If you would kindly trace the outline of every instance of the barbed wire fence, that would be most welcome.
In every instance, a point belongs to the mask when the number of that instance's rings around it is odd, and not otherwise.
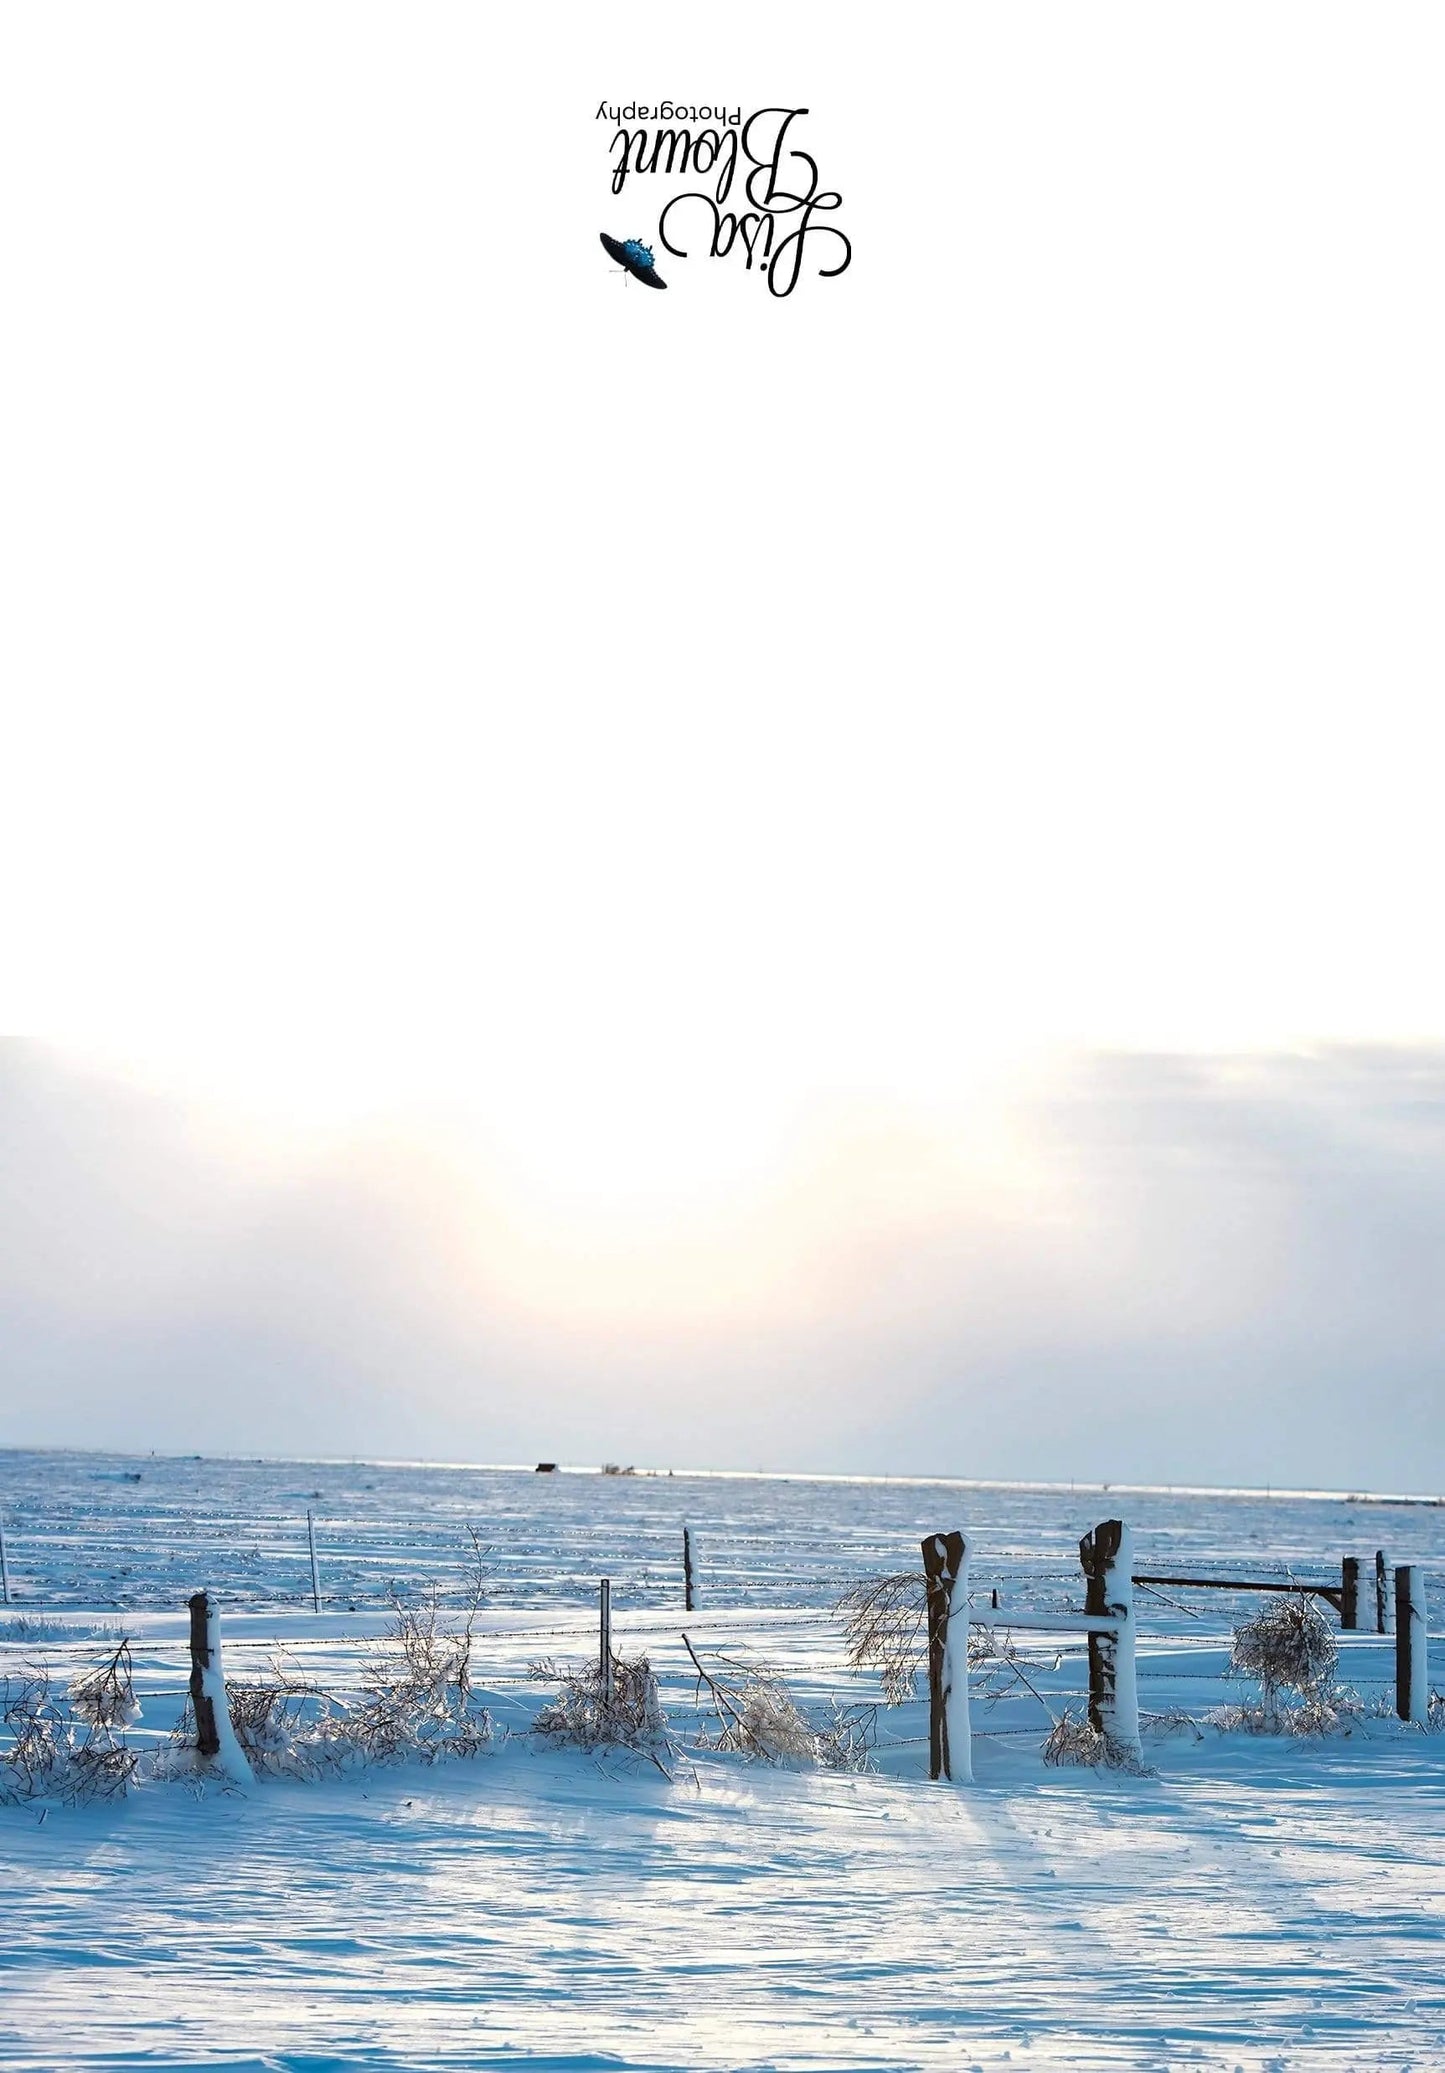
[[[695,1728],[710,1710],[698,1664],[783,1683],[814,1713],[877,1706],[869,1746],[895,1767],[930,1742],[918,1696],[884,1693],[850,1650],[847,1599],[871,1579],[902,1574],[897,1539],[863,1532],[809,1538],[801,1548],[755,1530],[687,1532],[691,1590],[680,1532],[630,1526],[483,1537],[483,1527],[456,1519],[384,1520],[315,1516],[284,1513],[199,1519],[181,1509],[147,1516],[155,1539],[140,1547],[101,1509],[7,1523],[8,1612],[0,1618],[0,1673],[10,1678],[37,1649],[75,1676],[98,1644],[127,1641],[142,1720],[128,1730],[137,1748],[171,1739],[190,1697],[182,1616],[176,1609],[205,1576],[217,1587],[228,1616],[227,1664],[238,1681],[267,1678],[282,1661],[296,1686],[345,1706],[365,1692],[364,1652],[381,1616],[422,1601],[444,1610],[472,1602],[475,1678],[504,1727],[531,1725],[560,1659],[585,1661],[597,1651],[597,1623],[587,1604],[607,1563],[618,1646],[651,1663],[665,1711]],[[1093,1688],[1079,1567],[1013,1550],[1000,1561],[979,1560],[967,1610],[989,1642],[976,1648],[975,1733],[982,1739],[1040,1738],[1089,1705]],[[1250,1575],[1211,1577],[1208,1610],[1158,1580],[1138,1583],[1150,1628],[1138,1638],[1139,1717],[1148,1731],[1190,1732],[1229,1700],[1233,1632],[1257,1610],[1261,1591],[1327,1590],[1285,1561],[1250,1558]],[[1386,1634],[1351,1633],[1340,1648],[1341,1675],[1364,1711],[1384,1715],[1400,1681],[1395,1642]],[[1047,1636],[1028,1631],[1041,1617],[1052,1624]]]

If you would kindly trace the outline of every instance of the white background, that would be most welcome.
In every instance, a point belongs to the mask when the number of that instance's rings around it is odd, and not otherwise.
[[[9,9],[0,32],[4,946],[0,1017],[71,1061],[245,1123],[246,1160],[382,1129],[445,1144],[466,1200],[424,1300],[450,1310],[470,1273],[486,1318],[547,1317],[552,1380],[613,1361],[636,1396],[630,1442],[647,1451],[656,1334],[715,1361],[697,1403],[720,1404],[739,1369],[839,1377],[833,1342],[795,1337],[875,1289],[874,1243],[912,1255],[942,1217],[946,1258],[847,1379],[857,1441],[807,1430],[809,1447],[865,1463],[878,1392],[1031,1361],[1021,1316],[1076,1331],[1059,1279],[1107,1270],[1130,1352],[1186,1406],[1200,1385],[1171,1364],[1203,1327],[1130,1243],[1102,1236],[1071,1176],[1069,1269],[1052,1266],[1061,1184],[997,1089],[1027,1066],[1070,1104],[1068,1055],[1163,1052],[1249,1077],[1339,1044],[1409,1045],[1410,1072],[1442,1035],[1434,708],[1440,676],[1442,34],[1435,9],[1266,6],[855,10],[782,7]],[[660,99],[809,107],[798,137],[842,196],[853,267],[777,301],[733,259],[669,261],[661,296],[609,269],[597,232],[654,238],[660,181],[613,201],[600,103]],[[1294,1227],[1273,1202],[1205,1305],[1257,1385],[1260,1329],[1289,1337]],[[1004,1323],[937,1324],[981,1216],[1035,1263]],[[1424,1429],[1433,1415],[1422,1299],[1369,1276],[1360,1345],[1388,1315]],[[1334,1076],[1302,1098],[1350,1135],[1397,1098],[1395,1049],[1381,1098]],[[409,1232],[436,1227],[435,1179],[396,1181],[395,1138],[365,1158]],[[435,1382],[425,1415],[494,1453],[454,1378]],[[54,1351],[54,1311],[39,1371],[103,1395],[95,1349]],[[147,1344],[196,1303],[190,1264],[156,1293]],[[967,1439],[1020,1467],[1032,1435],[1000,1413]],[[1177,1216],[1188,1260],[1219,1259],[1220,1216]],[[1391,1192],[1385,1259],[1435,1231]],[[680,1425],[668,1445],[742,1446],[759,1406],[738,1426]],[[307,1328],[348,1302],[342,1273],[295,1296]],[[391,1366],[371,1444],[417,1414]],[[237,1315],[275,1311],[270,1266]],[[690,1264],[658,1268],[664,1224]],[[44,1272],[75,1282],[63,1235]],[[600,1284],[622,1305],[600,1341]],[[1316,1200],[1309,1156],[1286,1178]]]

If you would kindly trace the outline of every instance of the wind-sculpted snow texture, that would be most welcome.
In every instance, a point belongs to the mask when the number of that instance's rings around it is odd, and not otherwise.
[[[255,1675],[276,1652],[345,1693],[385,1623],[385,1586],[466,1602],[470,1523],[486,1546],[494,1595],[478,1615],[476,1672],[499,1739],[468,1763],[353,1773],[330,1782],[151,1781],[113,1805],[0,1807],[7,1922],[0,1944],[0,2066],[17,2069],[344,2068],[716,2069],[1097,2068],[1445,2068],[1445,1739],[1378,1719],[1328,1741],[1161,1729],[1158,1713],[1227,1702],[1228,1622],[1258,1599],[1140,1600],[1140,1701],[1153,1777],[1045,1768],[1038,1752],[1047,1718],[1031,1693],[974,1699],[973,1788],[928,1785],[923,1701],[879,1714],[878,1772],[862,1776],[769,1767],[690,1748],[703,1713],[681,1635],[736,1662],[768,1662],[808,1707],[877,1695],[846,1672],[834,1598],[845,1581],[915,1565],[924,1528],[967,1528],[975,1602],[997,1585],[1006,1606],[1080,1604],[1077,1534],[1111,1512],[1132,1520],[1140,1566],[1336,1576],[1340,1554],[1387,1551],[1430,1572],[1434,1685],[1440,1687],[1445,1513],[1334,1501],[700,1478],[643,1478],[6,1455],[0,1473],[15,1604],[0,1616],[0,1670],[42,1654],[62,1681],[123,1628],[133,1640],[141,1751],[165,1737],[182,1704],[187,1592],[207,1583],[224,1606],[227,1675]],[[627,1754],[551,1749],[525,1733],[543,1698],[536,1659],[583,1660],[596,1646],[595,1577],[612,1573],[616,1646],[650,1654],[679,1745],[670,1776]],[[1082,1639],[1019,1633],[1031,1684],[1054,1706],[1080,1703]],[[1342,1638],[1340,1672],[1366,1696],[1392,1690],[1392,1642],[1366,1634]],[[680,1525],[697,1533],[703,1592],[694,1615],[681,1612]],[[311,1612],[306,1505],[322,1525],[324,1606]]]
[[[115,1810],[6,1821],[7,1904],[0,2056],[9,2068],[177,2066],[631,2068],[1181,2067],[1437,2067],[1445,2063],[1445,1813],[1439,1757],[1421,1741],[1364,1766],[1342,1751],[1263,1755],[1258,1744],[1225,1748],[1159,1782],[1056,1776],[980,1747],[972,1793],[899,1780],[772,1772],[704,1761],[686,1781],[606,1772],[587,1757],[508,1750],[442,1779],[384,1774],[367,1789],[272,1787],[243,1799],[146,1794]]]

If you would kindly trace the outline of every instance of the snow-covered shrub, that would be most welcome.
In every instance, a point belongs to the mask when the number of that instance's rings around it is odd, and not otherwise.
[[[492,1717],[471,1686],[475,1618],[486,1596],[486,1548],[470,1525],[471,1571],[464,1593],[464,1616],[444,1618],[435,1591],[413,1607],[392,1587],[392,1623],[361,1665],[361,1693],[348,1703],[274,1659],[267,1679],[226,1682],[231,1728],[254,1773],[314,1779],[350,1767],[415,1760],[427,1763],[476,1755],[495,1735]],[[185,1721],[181,1733],[195,1736],[193,1723]]]
[[[42,1665],[5,1679],[0,1689],[0,1730],[6,1741],[0,1757],[0,1800],[12,1802],[47,1796],[61,1788],[69,1768],[69,1741],[65,1717],[53,1697],[48,1672]]]
[[[434,1596],[415,1609],[393,1600],[393,1621],[384,1639],[362,1665],[362,1695],[355,1705],[329,1713],[315,1726],[319,1740],[341,1744],[347,1752],[370,1763],[383,1763],[473,1756],[494,1737],[490,1712],[477,1699],[471,1688],[472,1616],[459,1629],[442,1622]]]
[[[779,1675],[763,1664],[739,1665],[720,1655],[718,1674],[706,1670],[686,1636],[682,1637],[698,1673],[699,1691],[706,1689],[717,1727],[700,1735],[698,1746],[776,1764],[799,1763],[841,1770],[862,1771],[870,1769],[876,1707],[844,1707],[834,1700],[830,1718],[819,1727],[809,1719]]]
[[[1101,1766],[1108,1762],[1108,1746],[1103,1736],[1090,1722],[1087,1715],[1066,1711],[1055,1722],[1043,1745],[1044,1763],[1057,1766]]]
[[[296,1678],[279,1664],[273,1662],[271,1678],[257,1681],[226,1681],[226,1696],[233,1730],[254,1774],[315,1779],[344,1767],[350,1753],[347,1743],[335,1732],[336,1703],[318,1687]]]
[[[569,1671],[548,1658],[531,1666],[531,1673],[537,1680],[557,1684],[557,1693],[534,1719],[534,1731],[554,1742],[590,1749],[606,1746],[618,1746],[651,1753],[667,1739],[667,1725],[656,1680],[647,1657],[628,1658],[613,1655],[610,1678],[604,1680],[600,1661]]]
[[[1332,1683],[1339,1650],[1331,1628],[1307,1593],[1282,1598],[1234,1630],[1229,1674],[1256,1681],[1261,1693],[1260,1705],[1223,1709],[1214,1717],[1217,1725],[1257,1732],[1281,1732],[1311,1735],[1334,1733],[1362,1711],[1358,1697]],[[1283,1694],[1291,1694],[1295,1703],[1281,1705]]]
[[[474,1606],[460,1626],[443,1620],[434,1596],[413,1608],[393,1597],[393,1622],[362,1664],[360,1693],[349,1703],[273,1660],[269,1678],[227,1681],[226,1694],[232,1728],[243,1753],[255,1774],[315,1779],[353,1768],[413,1761],[428,1763],[474,1756],[494,1738],[493,1720],[470,1683]],[[196,1736],[189,1705],[173,1738],[173,1751],[164,1774],[175,1772]]]
[[[114,1729],[131,1725],[140,1719],[141,1710],[134,1693],[132,1660],[128,1640],[122,1639],[112,1656],[93,1670],[79,1675],[70,1682],[68,1694],[71,1709],[80,1719],[93,1726]]]
[[[79,1733],[72,1727],[70,1740],[71,1782],[68,1795],[74,1801],[123,1796],[137,1771],[138,1756],[123,1742],[123,1730],[141,1719],[141,1709],[134,1692],[132,1659],[128,1641],[122,1638],[112,1656],[89,1673],[83,1673],[71,1681],[67,1695],[72,1715],[82,1723]]]
[[[1230,1673],[1255,1679],[1269,1702],[1282,1691],[1314,1692],[1331,1676],[1337,1660],[1337,1646],[1330,1627],[1308,1594],[1282,1598],[1234,1630]]]
[[[1152,1768],[1125,1745],[1111,1741],[1092,1724],[1086,1712],[1076,1713],[1066,1710],[1055,1722],[1043,1745],[1042,1753],[1046,1764],[1057,1766],[1084,1766],[1122,1771],[1135,1776],[1153,1776]]]
[[[191,1699],[187,1696],[178,1717],[171,1727],[164,1746],[156,1750],[149,1760],[148,1775],[151,1779],[163,1782],[179,1779],[189,1780],[194,1777],[197,1767],[197,1727]]]
[[[1206,1716],[1208,1723],[1220,1731],[1312,1737],[1347,1735],[1372,1717],[1395,1719],[1395,1709],[1392,1700],[1375,1706],[1365,1705],[1353,1691],[1334,1686],[1295,1703],[1278,1705],[1272,1711],[1259,1703],[1217,1708]]]
[[[706,1678],[718,1724],[716,1732],[700,1736],[700,1746],[733,1752],[774,1764],[793,1762],[815,1764],[819,1761],[819,1737],[782,1679],[762,1665],[744,1670],[736,1683]]]
[[[823,1768],[856,1773],[868,1772],[874,1768],[872,1752],[876,1739],[876,1707],[871,1705],[844,1706],[835,1699],[831,1703],[831,1717],[817,1732],[817,1761]]]
[[[0,1802],[56,1797],[71,1805],[124,1795],[134,1777],[138,1756],[125,1744],[120,1731],[140,1717],[133,1690],[130,1650],[123,1640],[108,1661],[73,1681],[64,1699],[56,1698],[48,1671],[42,1664],[0,1684]]]
[[[1174,1737],[1187,1737],[1197,1744],[1205,1739],[1197,1717],[1185,1710],[1176,1708],[1160,1713],[1141,1713],[1141,1723],[1151,1739],[1164,1739]]]
[[[294,1746],[296,1729],[302,1725],[295,1703],[281,1682],[249,1682],[226,1679],[226,1699],[234,1733],[254,1771],[285,1771]]]
[[[82,1804],[93,1799],[105,1799],[123,1797],[134,1779],[139,1761],[137,1753],[102,1729],[77,1738],[72,1743],[69,1775],[64,1794],[70,1804]]]

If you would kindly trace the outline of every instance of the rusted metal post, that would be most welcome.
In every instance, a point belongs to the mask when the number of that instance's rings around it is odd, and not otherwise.
[[[695,1609],[694,1567],[692,1542],[690,1530],[685,1524],[683,1531],[683,1551],[685,1610],[690,1611]]]
[[[1384,1550],[1377,1550],[1375,1560],[1376,1633],[1381,1634],[1388,1632],[1388,1569]]]
[[[610,1707],[612,1696],[612,1676],[613,1656],[611,1634],[610,1580],[605,1578],[600,1581],[599,1601],[600,1617],[600,1679],[604,1706]]]

